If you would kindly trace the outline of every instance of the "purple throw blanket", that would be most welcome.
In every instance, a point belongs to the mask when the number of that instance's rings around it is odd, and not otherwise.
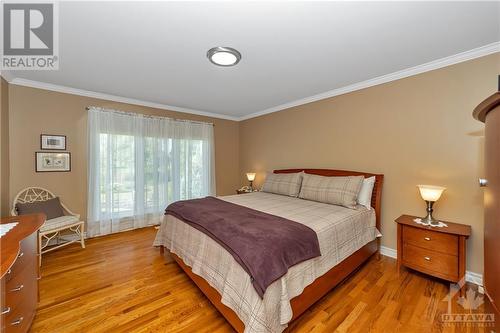
[[[317,235],[313,230],[302,224],[269,214],[231,203],[212,197],[174,202],[166,208],[165,214],[172,215],[209,236],[226,249],[250,276],[254,287],[261,298],[270,284],[287,273],[288,269],[296,264],[321,255]]]

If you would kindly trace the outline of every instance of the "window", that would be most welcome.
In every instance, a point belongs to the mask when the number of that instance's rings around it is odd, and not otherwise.
[[[213,128],[211,124],[174,120],[168,118],[152,117],[93,108],[89,111],[89,187],[88,232],[90,236],[101,235],[158,223],[163,215],[164,210],[172,201],[201,197],[215,193],[213,158]]]

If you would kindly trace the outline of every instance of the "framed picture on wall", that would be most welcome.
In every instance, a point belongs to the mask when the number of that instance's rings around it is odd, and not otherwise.
[[[67,172],[71,171],[71,154],[68,152],[35,152],[35,172]]]
[[[62,135],[57,135],[41,134],[40,139],[40,143],[42,151],[43,150],[66,150],[66,136]]]

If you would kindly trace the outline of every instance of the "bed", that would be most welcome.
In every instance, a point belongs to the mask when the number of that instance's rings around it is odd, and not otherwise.
[[[249,194],[220,197],[222,200],[292,220],[308,226],[317,233],[321,250],[321,256],[300,263],[290,268],[284,276],[270,285],[261,298],[252,287],[250,277],[224,248],[205,234],[173,216],[167,214],[163,220],[154,243],[163,254],[165,247],[169,249],[171,256],[203,292],[237,332],[281,332],[286,329],[287,325],[332,289],[369,258],[379,251],[381,193],[383,180],[383,175],[359,172],[321,169],[288,169],[274,171],[274,173],[296,173],[302,171],[309,174],[328,176],[354,176],[361,175],[366,178],[376,176],[371,199],[372,210],[363,207],[355,210],[333,205],[275,194],[258,192]]]

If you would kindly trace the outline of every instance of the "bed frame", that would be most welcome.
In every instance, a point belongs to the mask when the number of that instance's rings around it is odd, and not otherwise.
[[[367,244],[320,277],[316,279],[313,283],[306,287],[302,293],[291,300],[291,305],[293,312],[292,321],[297,318],[306,310],[310,307],[346,278],[376,252],[379,257],[380,253],[380,238],[377,239]],[[170,253],[172,257],[177,263],[232,326],[237,332],[242,333],[244,330],[244,325],[235,312],[221,302],[221,295],[201,277],[193,273],[190,267],[185,264],[177,255]],[[380,231],[381,217],[381,195],[384,175],[361,172],[339,170],[321,169],[284,169],[282,170],[275,170],[274,173],[293,173],[305,171],[305,173],[326,176],[355,176],[362,175],[366,177],[376,176],[371,202],[376,214],[376,227]],[[164,254],[164,248],[160,246],[160,252]]]

